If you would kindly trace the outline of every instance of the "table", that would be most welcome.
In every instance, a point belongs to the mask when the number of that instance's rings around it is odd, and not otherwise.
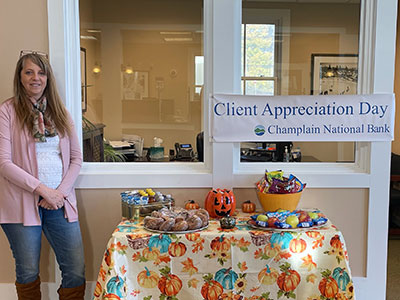
[[[353,286],[346,247],[342,234],[330,221],[324,226],[319,228],[287,231],[264,231],[251,228],[247,224],[250,215],[240,212],[237,216],[237,226],[229,230],[221,229],[217,220],[211,220],[208,228],[200,232],[181,234],[161,234],[149,232],[142,227],[142,220],[135,223],[125,219],[118,225],[108,243],[101,265],[93,299],[102,299],[187,300],[191,299],[222,300],[260,300],[283,299],[319,300],[328,299],[354,299]]]

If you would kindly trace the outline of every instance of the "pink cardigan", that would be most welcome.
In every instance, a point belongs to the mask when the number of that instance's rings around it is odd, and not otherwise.
[[[27,226],[40,225],[41,221],[38,212],[38,196],[33,193],[41,182],[38,179],[38,169],[36,155],[35,142],[30,132],[25,128],[21,131],[20,127],[17,122],[15,110],[13,104],[13,97],[3,102],[0,106],[0,223],[22,223]],[[82,162],[82,155],[78,139],[73,124],[72,118],[69,115],[69,120],[71,124],[71,136],[60,137],[60,147],[62,159],[63,171],[63,177],[62,181],[57,189],[67,196],[64,202],[65,212],[65,217],[71,222],[78,220],[78,216],[74,184],[80,170]]]

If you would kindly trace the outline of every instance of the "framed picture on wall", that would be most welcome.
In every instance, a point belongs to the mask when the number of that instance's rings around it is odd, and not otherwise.
[[[86,56],[86,49],[81,47],[80,50],[81,73],[81,102],[82,112],[86,112],[87,110],[87,75]]]
[[[332,95],[357,94],[358,70],[358,55],[354,54],[312,54],[311,59],[311,95]]]
[[[122,94],[123,92],[122,98],[125,100],[141,100],[149,97],[149,87],[148,76],[149,78],[148,72],[144,71],[133,71],[129,72],[125,71],[122,74]]]

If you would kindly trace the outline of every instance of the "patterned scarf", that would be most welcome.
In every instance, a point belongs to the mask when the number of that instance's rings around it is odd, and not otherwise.
[[[45,113],[47,105],[47,101],[45,97],[44,97],[38,101],[31,97],[30,100],[34,106],[32,107],[34,116],[32,133],[34,138],[36,142],[46,142],[46,137],[52,137],[57,135],[57,132],[54,123],[49,116],[46,116]]]

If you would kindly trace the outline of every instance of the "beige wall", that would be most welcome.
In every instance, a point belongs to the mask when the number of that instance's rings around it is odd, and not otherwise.
[[[47,16],[47,0],[41,0],[29,1],[23,0],[2,0],[0,6],[0,44],[1,62],[0,83],[0,99],[4,100],[12,96],[13,82],[14,72],[16,63],[19,57],[20,50],[25,49],[48,52],[48,39]]]
[[[0,46],[1,60],[0,85],[0,102],[12,96],[14,71],[16,63],[19,57],[19,52],[23,49],[36,50],[48,52],[47,0],[37,0],[33,1],[19,0],[2,0],[0,6]],[[2,230],[0,236],[0,264],[1,268],[0,277],[0,283],[14,282],[14,264],[8,243]],[[46,241],[41,254],[43,258],[41,262],[42,277],[44,281],[54,280],[54,270],[51,266],[54,259],[53,255],[49,256],[50,250]]]

